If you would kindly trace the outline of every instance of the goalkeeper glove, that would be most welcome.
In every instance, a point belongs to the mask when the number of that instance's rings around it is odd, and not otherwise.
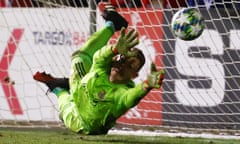
[[[132,29],[128,32],[126,34],[125,29],[126,28],[122,27],[120,36],[119,37],[115,46],[115,49],[113,50],[116,54],[116,52],[122,54],[122,55],[132,57],[130,56],[134,56],[137,54],[134,52],[130,51],[130,48],[132,48],[138,44],[139,42],[138,36],[138,32],[133,29]]]
[[[163,78],[164,80],[165,71],[163,70],[158,70],[157,71],[156,66],[153,62],[151,65],[151,70],[149,75],[148,73],[147,80],[146,79],[143,83],[143,89],[148,91],[154,88],[160,88],[162,84]]]

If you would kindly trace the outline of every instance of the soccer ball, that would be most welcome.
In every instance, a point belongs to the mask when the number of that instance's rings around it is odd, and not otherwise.
[[[203,16],[201,14],[197,9],[193,8],[183,8],[173,15],[171,23],[171,28],[175,36],[183,40],[189,41],[198,38],[202,33],[204,29],[205,25]]]

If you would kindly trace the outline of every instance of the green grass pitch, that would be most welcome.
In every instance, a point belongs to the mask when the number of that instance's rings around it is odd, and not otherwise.
[[[169,144],[240,144],[240,140],[234,139],[213,139],[195,138],[173,137],[150,136],[143,136],[123,135],[93,135],[89,136],[73,133],[68,130],[64,129],[56,129],[38,128],[40,129],[34,128],[27,128],[23,129],[15,128],[0,128],[0,144],[114,144]]]

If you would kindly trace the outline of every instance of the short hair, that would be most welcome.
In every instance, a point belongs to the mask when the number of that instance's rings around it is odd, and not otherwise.
[[[145,61],[145,57],[143,53],[140,49],[133,47],[135,48],[131,48],[130,51],[135,52],[136,52],[137,55],[135,56],[140,60],[140,64],[138,68],[137,67],[138,72],[144,65],[146,60]]]

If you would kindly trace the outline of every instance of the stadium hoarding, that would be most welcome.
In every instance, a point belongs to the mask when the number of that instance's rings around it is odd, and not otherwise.
[[[239,129],[239,119],[240,115],[239,104],[240,100],[238,97],[240,93],[239,89],[239,53],[240,27],[239,22],[234,15],[230,16],[219,15],[219,11],[213,9],[201,11],[204,16],[207,25],[202,36],[198,40],[187,42],[176,39],[172,34],[169,25],[173,12],[168,10],[164,11],[160,10],[156,11],[150,9],[144,13],[140,13],[135,10],[121,9],[124,15],[128,20],[131,28],[136,28],[139,32],[140,43],[137,48],[142,49],[148,61],[140,73],[140,78],[135,80],[137,83],[144,79],[150,67],[151,59],[157,63],[158,68],[164,67],[166,71],[166,77],[163,86],[161,90],[154,90],[143,99],[140,104],[130,110],[118,120],[118,123],[131,124],[176,126],[210,128],[226,128]],[[59,121],[58,116],[57,99],[53,94],[45,95],[47,88],[43,85],[36,83],[32,78],[33,73],[40,70],[49,72],[59,76],[67,76],[69,72],[70,62],[70,56],[72,52],[80,47],[87,39],[89,35],[88,10],[84,9],[72,10],[74,9],[48,9],[46,12],[41,9],[16,9],[13,11],[10,9],[1,9],[2,13],[0,16],[0,22],[1,48],[1,79],[2,89],[0,89],[0,118],[8,120],[24,120]],[[3,80],[8,77],[15,82],[13,86]],[[103,23],[98,16],[99,27]],[[14,37],[15,45],[9,45]],[[19,36],[14,33],[18,31]],[[144,11],[144,9],[139,9],[139,11]]]
[[[141,27],[148,24],[150,17],[161,23],[161,30],[153,30],[158,24],[153,21],[151,27],[147,27],[143,30],[145,36],[151,39],[154,44],[160,42],[160,45],[155,46],[155,61],[161,69],[162,65],[166,71],[166,77],[161,91],[153,90],[132,112],[130,109],[130,119],[127,112],[119,122],[127,123],[149,125],[157,125],[196,128],[202,128],[239,129],[239,120],[240,116],[239,101],[239,96],[240,92],[238,88],[240,84],[239,77],[239,61],[240,47],[238,43],[240,39],[240,22],[234,10],[228,9],[228,13],[223,9],[201,9],[206,25],[204,32],[199,38],[193,41],[185,41],[175,38],[169,26],[174,12],[167,10],[161,12],[154,15],[149,15],[146,13],[135,16],[138,21],[137,25],[133,25],[141,34]],[[154,35],[155,31],[159,37],[156,42]],[[132,17],[127,20],[131,21]]]
[[[165,53],[175,54],[173,55],[163,55],[164,66],[166,67],[167,81],[164,82],[163,91],[163,125],[172,126],[203,128],[209,129],[213,128],[228,129],[240,129],[240,125],[239,121],[240,115],[240,101],[239,96],[240,92],[239,88],[240,82],[239,76],[240,60],[240,45],[238,44],[240,39],[240,22],[234,9],[213,9],[208,10],[204,9],[201,10],[205,20],[206,26],[204,32],[198,40],[188,42],[179,40],[175,40],[168,26],[162,25],[165,33],[164,38],[169,41],[163,41],[163,46]],[[171,19],[173,13],[165,10],[164,24]]]
[[[57,99],[53,94],[46,95],[47,88],[43,85],[35,82],[32,77],[36,71],[47,71],[59,76],[69,76],[70,58],[71,54],[85,42],[89,35],[88,26],[89,28],[88,13],[89,13],[88,9],[61,9],[29,8],[2,8],[0,11],[0,30],[1,40],[0,44],[1,48],[0,51],[1,56],[0,67],[1,84],[0,95],[0,118],[3,122],[4,120],[23,121],[59,121]],[[81,17],[83,20],[75,18],[75,16]]]

